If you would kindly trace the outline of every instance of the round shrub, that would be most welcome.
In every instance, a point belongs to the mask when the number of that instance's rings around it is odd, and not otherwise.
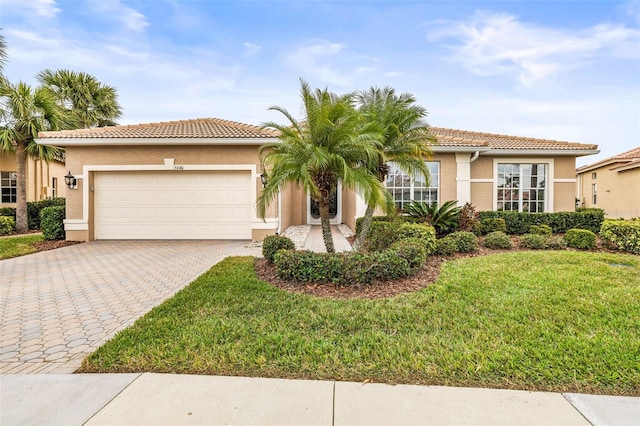
[[[507,227],[505,219],[501,218],[486,218],[481,221],[481,228],[483,233],[486,234],[493,232],[500,231],[506,233]]]
[[[342,282],[343,273],[345,266],[344,256],[337,253],[317,253],[306,250],[302,251],[290,250],[280,250],[275,254],[273,262],[275,266],[279,277],[283,279],[299,282],[319,283]]]
[[[575,248],[582,250],[588,250],[596,248],[596,235],[591,231],[583,229],[570,229],[565,233],[564,238],[565,243],[570,247]]]
[[[415,238],[408,238],[396,242],[391,246],[389,250],[395,252],[396,256],[406,260],[412,273],[416,272],[423,267],[427,257],[427,251],[422,240]]]
[[[473,252],[478,249],[478,238],[472,232],[462,231],[458,231],[449,235],[455,242],[457,252],[466,253]]]
[[[529,249],[537,250],[548,249],[548,238],[546,235],[534,234],[525,234],[520,237],[520,241],[519,243],[521,247]]]
[[[542,225],[531,225],[529,229],[529,234],[545,235],[549,236],[553,234],[552,229],[549,225],[544,224],[540,224]]]
[[[11,233],[15,230],[15,220],[13,217],[7,216],[0,216],[0,235],[7,235]]]
[[[437,240],[436,245],[435,254],[443,256],[450,256],[457,252],[457,248],[456,241],[449,236],[445,237]]]
[[[485,237],[484,242],[485,247],[492,249],[512,249],[512,243],[510,237],[501,231],[495,231],[490,233]]]
[[[407,260],[399,257],[394,250],[383,250],[385,251],[371,253],[364,255],[348,256],[345,276],[347,283],[352,281],[369,284],[375,281],[388,281],[403,278],[411,274],[411,269]],[[350,261],[355,259],[355,263]]]
[[[428,255],[435,250],[436,238],[436,233],[434,227],[426,224],[420,224],[404,223],[399,227],[398,232],[399,240],[406,239],[417,239],[421,241]]]
[[[393,243],[399,239],[398,231],[400,227],[400,222],[390,222],[374,221],[371,225],[369,235],[367,238],[367,247],[370,252],[375,252],[384,250],[390,247]]]
[[[567,247],[567,245],[562,236],[556,235],[551,235],[547,237],[547,244],[549,249],[563,249]]]
[[[40,226],[45,240],[63,240],[65,237],[64,223],[63,223],[65,216],[65,205],[61,206],[44,207],[40,212]]]
[[[292,240],[286,237],[281,236],[277,235],[270,235],[264,238],[262,246],[262,253],[264,257],[269,263],[273,263],[275,254],[280,250],[294,250],[295,246]]]

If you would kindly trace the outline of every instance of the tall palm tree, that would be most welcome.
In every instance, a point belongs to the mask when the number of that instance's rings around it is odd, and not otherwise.
[[[373,172],[377,177],[380,183],[384,182],[388,173],[388,162],[394,162],[404,172],[412,177],[422,175],[428,178],[428,169],[424,161],[431,156],[430,144],[436,141],[434,137],[430,135],[428,126],[424,120],[427,113],[426,109],[416,103],[413,95],[405,93],[396,96],[395,89],[388,87],[381,89],[373,87],[368,90],[359,93],[357,97],[360,111],[368,121],[378,124],[382,129],[383,137],[377,163],[373,165]],[[365,215],[354,245],[356,251],[361,249],[369,231],[376,205],[365,198],[367,205]]]
[[[285,125],[269,122],[262,125],[279,131],[279,141],[263,145],[259,151],[262,159],[264,170],[268,170],[268,180],[257,201],[258,214],[264,219],[267,206],[271,204],[283,188],[290,184],[297,184],[318,204],[325,247],[327,252],[335,252],[331,231],[329,207],[331,194],[339,180],[344,187],[355,189],[365,194],[372,204],[381,206],[386,203],[387,193],[376,176],[371,172],[372,164],[377,164],[380,134],[374,127],[363,122],[362,117],[354,107],[355,93],[338,96],[325,89],[312,91],[307,83],[301,79],[301,93],[305,118],[301,121],[296,120],[286,109],[276,106],[269,108],[283,114],[289,122]]]
[[[1,33],[0,36],[0,74],[1,74],[4,68],[4,66],[8,59],[7,47],[6,42],[4,37]]]
[[[37,78],[41,84],[49,88],[56,96],[57,101],[67,112],[74,128],[85,128],[115,125],[115,120],[121,116],[122,110],[117,100],[117,92],[115,88],[101,83],[92,75],[82,72],[78,72],[62,69],[54,71],[47,69],[38,73]]]
[[[36,144],[35,139],[40,131],[58,130],[66,127],[64,113],[57,104],[54,94],[48,89],[44,87],[39,87],[34,90],[28,85],[22,82],[11,84],[5,80],[0,83],[0,152],[16,153],[17,186],[16,207],[16,230],[20,233],[26,232],[28,228],[26,189],[26,178],[27,156],[30,156],[48,161],[52,160],[58,153],[58,148]]]

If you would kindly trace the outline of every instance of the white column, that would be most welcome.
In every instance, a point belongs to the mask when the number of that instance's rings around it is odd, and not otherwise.
[[[462,206],[466,203],[471,201],[471,157],[469,153],[455,153],[456,160],[457,172],[456,176],[458,205]]]

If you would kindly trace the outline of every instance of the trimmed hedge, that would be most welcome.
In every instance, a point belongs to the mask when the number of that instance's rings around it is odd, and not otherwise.
[[[483,234],[487,234],[498,231],[503,232],[507,232],[507,226],[505,220],[502,218],[486,218],[481,221],[481,225],[480,229]]]
[[[458,231],[448,235],[455,243],[457,252],[468,253],[477,251],[478,247],[478,239],[476,235],[471,232],[463,231]]]
[[[400,219],[396,218],[398,217],[390,216],[373,216],[372,219],[372,228],[374,223],[379,222],[393,222]],[[362,224],[364,217],[360,217],[356,219],[355,234],[359,234]],[[371,231],[370,229],[370,233],[371,235]]]
[[[483,220],[489,218],[504,218],[507,227],[506,234],[527,234],[532,225],[547,225],[551,227],[554,233],[564,233],[570,229],[586,229],[595,233],[599,232],[601,226],[604,219],[604,211],[601,209],[586,209],[575,212],[534,213],[503,211],[486,211],[480,212],[480,219]]]
[[[621,250],[627,251],[633,253],[640,254],[640,219],[629,220],[615,219],[617,220],[606,219],[602,225],[600,232],[600,236],[602,240],[607,246]]]
[[[548,235],[546,236],[552,235],[553,231],[551,227],[547,225],[544,224],[540,225],[532,225],[529,229],[529,234]]]
[[[543,250],[549,248],[548,240],[548,236],[544,235],[536,234],[525,234],[520,237],[519,243],[521,247],[534,250]]]
[[[399,257],[406,260],[412,273],[415,273],[423,267],[427,259],[428,253],[423,240],[416,238],[408,238],[396,242],[391,246],[389,250]],[[434,250],[435,248],[435,242],[434,244]]]
[[[52,198],[34,202],[28,202],[27,205],[28,225],[29,229],[34,230],[41,229],[40,220],[41,222],[41,212],[43,208],[57,206],[65,206],[65,198]],[[5,207],[0,209],[0,216],[5,216],[12,217],[15,221],[16,217],[16,209],[12,207]]]
[[[397,235],[398,237],[397,241],[408,239],[416,239],[420,241],[425,249],[427,254],[434,253],[436,242],[436,234],[435,229],[433,226],[426,224],[421,224],[405,223],[400,225]]]
[[[436,245],[435,254],[443,256],[450,256],[456,253],[457,249],[457,245],[455,240],[450,236],[452,235],[448,235],[436,241]]]
[[[9,216],[0,216],[0,235],[7,235],[15,231],[15,219]]]
[[[269,263],[273,263],[274,257],[276,253],[280,250],[291,250],[295,249],[295,245],[292,240],[286,237],[277,235],[269,235],[264,238],[262,245],[262,253],[264,257]]]
[[[596,248],[596,235],[592,232],[588,230],[580,229],[569,229],[564,236],[564,240],[569,247],[576,248],[582,250],[590,250]]]
[[[512,249],[512,243],[510,237],[502,231],[495,231],[488,234],[484,239],[484,246],[491,249]]]
[[[423,243],[427,253],[432,253],[435,248],[435,243],[436,239],[435,230],[432,226],[424,224],[407,223],[397,220],[392,222],[376,221],[371,224],[371,231],[367,240],[367,248],[369,252],[378,252],[388,249],[393,244],[398,241],[409,238],[415,238],[420,239]]]
[[[50,207],[46,207],[41,210],[41,220],[39,224],[42,230],[44,240],[63,240],[65,236],[64,226],[63,222],[65,217],[65,206],[54,206]]]

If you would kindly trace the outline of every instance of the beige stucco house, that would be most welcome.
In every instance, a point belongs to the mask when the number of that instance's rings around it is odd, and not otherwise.
[[[66,193],[66,187],[64,184],[64,176],[67,172],[62,158],[48,162],[28,157],[27,163],[26,176],[27,185],[26,189],[27,201],[39,201],[47,198],[64,197]],[[16,170],[17,170],[15,154],[0,153],[0,207],[16,207],[16,199],[17,187]]]
[[[255,201],[262,187],[258,147],[268,141],[277,141],[276,132],[255,126],[217,119],[194,120],[40,133],[38,143],[60,146],[66,149],[66,166],[78,180],[77,189],[67,191],[67,217],[65,224],[67,239],[76,240],[112,239],[260,239],[294,225],[320,223],[314,206],[300,188],[291,187],[284,190],[268,211],[265,221],[256,216]],[[439,128],[432,128],[439,143],[433,147],[433,158],[427,159],[432,178],[413,181],[392,166],[386,184],[399,207],[410,200],[471,202],[480,210],[515,210],[536,212],[573,211],[575,207],[575,157],[597,153],[598,146]],[[338,190],[332,209],[333,221],[354,227],[356,218],[364,214],[367,205],[351,190]]]
[[[577,169],[577,196],[580,206],[602,208],[608,217],[629,219],[640,216],[640,146],[612,157]]]

